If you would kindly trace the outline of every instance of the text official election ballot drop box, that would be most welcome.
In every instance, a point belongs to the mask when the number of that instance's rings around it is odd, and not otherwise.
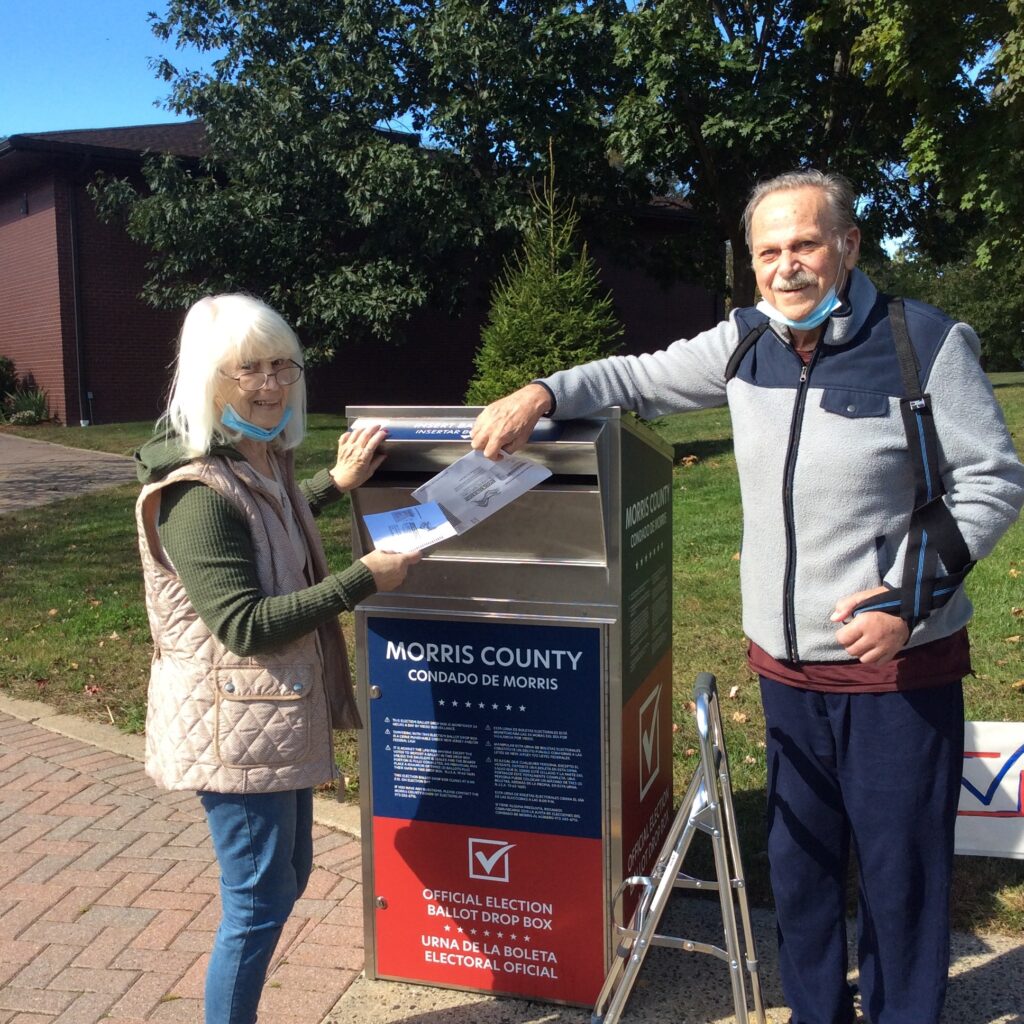
[[[623,878],[649,872],[672,820],[671,631],[672,452],[650,431],[612,409],[599,418],[563,423],[542,421],[523,454],[548,466],[552,476],[467,532],[429,549],[400,590],[370,598],[356,609],[359,700],[366,720],[361,749],[367,975],[592,1006],[613,955],[610,902]],[[371,481],[352,493],[355,558],[371,548],[361,517],[415,504],[410,492],[470,450],[468,439],[476,408],[348,408],[347,417],[379,420],[388,428],[387,459]]]

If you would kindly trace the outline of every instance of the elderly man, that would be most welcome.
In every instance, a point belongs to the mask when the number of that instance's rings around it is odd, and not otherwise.
[[[649,355],[603,359],[535,382],[484,409],[474,428],[473,446],[493,458],[523,446],[540,416],[575,419],[616,404],[648,418],[729,403],[745,514],[741,577],[749,665],[760,677],[767,732],[768,848],[777,915],[782,985],[795,1024],[851,1024],[854,998],[846,980],[845,880],[851,843],[859,866],[859,973],[863,1012],[873,1024],[935,1024],[945,997],[949,950],[948,902],[963,748],[963,677],[971,670],[966,627],[972,609],[961,582],[975,561],[989,553],[1024,504],[1024,472],[978,359],[979,341],[971,328],[918,301],[889,302],[856,267],[860,243],[849,184],[838,177],[808,170],[784,175],[756,187],[743,217],[762,301],[694,338]]]

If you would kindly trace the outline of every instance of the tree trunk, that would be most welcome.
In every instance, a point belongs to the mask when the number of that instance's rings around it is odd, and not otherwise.
[[[731,303],[734,308],[753,305],[756,291],[756,283],[749,253],[742,230],[738,230],[730,237],[732,261],[732,286]]]

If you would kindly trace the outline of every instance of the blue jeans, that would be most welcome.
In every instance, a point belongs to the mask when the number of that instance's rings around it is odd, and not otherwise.
[[[221,874],[220,885],[222,915],[206,977],[205,1000],[205,1024],[254,1024],[267,970],[287,918],[306,885],[312,868],[312,789],[272,793],[244,794],[199,793],[206,815]]]
[[[778,919],[780,976],[794,1024],[853,1024],[853,1003],[847,984],[845,885],[850,849],[854,850],[859,866],[858,961],[863,1013],[874,1024],[938,1024],[946,990],[949,954],[949,895],[963,751],[963,701],[961,684],[903,692],[852,694],[803,691],[762,677],[761,686],[767,729],[769,866]]]

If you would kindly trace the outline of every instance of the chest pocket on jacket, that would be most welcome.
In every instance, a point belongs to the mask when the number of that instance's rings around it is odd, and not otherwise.
[[[850,418],[883,417],[888,415],[891,401],[887,395],[841,388],[824,388],[820,404],[824,411]]]
[[[223,765],[231,767],[275,767],[295,764],[304,760],[310,748],[313,671],[310,665],[293,665],[278,673],[263,666],[235,666],[218,669],[215,674],[216,702],[214,735],[216,756]]]

